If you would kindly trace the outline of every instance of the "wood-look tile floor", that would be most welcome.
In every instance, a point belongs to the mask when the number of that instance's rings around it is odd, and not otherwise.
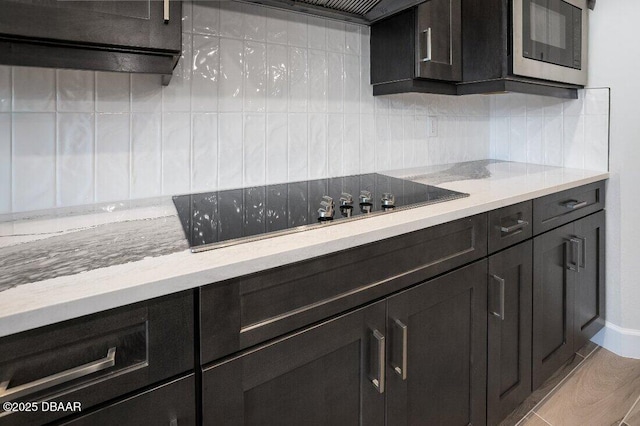
[[[539,401],[517,425],[526,426],[640,426],[640,360],[621,357],[603,348],[592,346],[590,352],[584,351],[576,355],[577,361],[568,364],[567,368],[573,365],[573,371],[566,377],[545,397]]]

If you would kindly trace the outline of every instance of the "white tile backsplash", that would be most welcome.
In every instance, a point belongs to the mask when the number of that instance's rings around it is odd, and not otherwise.
[[[160,76],[0,66],[0,213],[200,191],[222,189],[488,158],[603,169],[608,161],[608,89],[582,90],[580,100],[570,101],[518,94],[456,97],[414,94],[373,97],[370,83],[370,28],[254,5],[230,2],[184,2],[183,7],[183,55],[168,87],[162,87]],[[437,136],[429,137],[427,131],[429,120],[438,119]]]

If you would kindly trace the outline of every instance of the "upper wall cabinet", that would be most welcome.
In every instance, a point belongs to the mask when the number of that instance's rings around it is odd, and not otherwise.
[[[10,65],[32,66],[161,74],[164,84],[168,84],[173,70],[181,54],[181,1],[165,0],[113,1],[106,0],[86,1],[44,0],[1,0],[0,27],[0,63]]]
[[[371,82],[374,86],[374,95],[379,95],[411,91],[447,94],[457,94],[456,86],[450,83],[462,81],[461,11],[461,0],[431,0],[372,25],[371,31]]]

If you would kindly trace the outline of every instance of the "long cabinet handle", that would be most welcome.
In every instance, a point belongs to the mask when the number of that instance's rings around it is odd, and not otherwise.
[[[426,56],[421,58],[420,61],[423,62],[430,62],[432,59],[432,31],[431,27],[430,27],[425,30],[422,31],[422,35],[427,37],[426,38]]]
[[[511,233],[524,228],[529,225],[529,222],[525,220],[518,219],[516,224],[513,225],[508,227],[500,226],[499,229],[504,233]]]
[[[580,240],[581,249],[580,252],[581,253],[579,266],[584,269],[585,267],[586,269],[586,263],[587,255],[586,257],[587,247],[587,238],[585,237],[576,236],[575,238],[579,240]]]
[[[373,330],[372,336],[374,345],[376,346],[376,350],[371,350],[371,365],[376,367],[376,371],[371,378],[372,383],[379,393],[384,393],[385,387],[385,336],[377,330]]]
[[[569,200],[571,201],[568,201],[563,204],[565,208],[567,208],[573,210],[579,209],[587,206],[589,202],[585,201]]]
[[[171,0],[164,0],[163,11],[164,22],[165,24],[169,23],[170,17],[170,7],[169,1]]]
[[[505,317],[505,287],[506,283],[504,279],[496,275],[491,274],[491,278],[499,283],[500,289],[500,312],[492,311],[490,313],[504,321]]]
[[[580,249],[582,245],[582,240],[576,237],[572,237],[565,240],[565,265],[566,269],[576,272],[580,272],[581,267],[580,264],[580,260],[576,258],[576,254],[580,252]],[[578,247],[575,250],[574,247]]]
[[[65,383],[114,366],[115,365],[116,347],[108,348],[107,355],[103,358],[92,362],[60,372],[44,378],[12,388],[8,388],[11,378],[0,383],[0,403],[31,394],[51,387]]]
[[[393,350],[392,354],[394,359],[391,360],[391,365],[393,369],[403,380],[407,380],[407,360],[408,338],[408,329],[406,325],[398,319],[394,319],[392,325],[393,323],[394,330],[392,335],[393,339]],[[399,363],[397,358],[398,354],[400,359]]]

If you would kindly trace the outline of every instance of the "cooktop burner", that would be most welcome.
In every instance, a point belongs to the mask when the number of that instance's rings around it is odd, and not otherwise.
[[[365,174],[230,190],[175,196],[173,200],[192,252],[196,252],[248,241],[304,230],[314,226],[323,226],[373,215],[466,197],[466,194],[379,174]]]

